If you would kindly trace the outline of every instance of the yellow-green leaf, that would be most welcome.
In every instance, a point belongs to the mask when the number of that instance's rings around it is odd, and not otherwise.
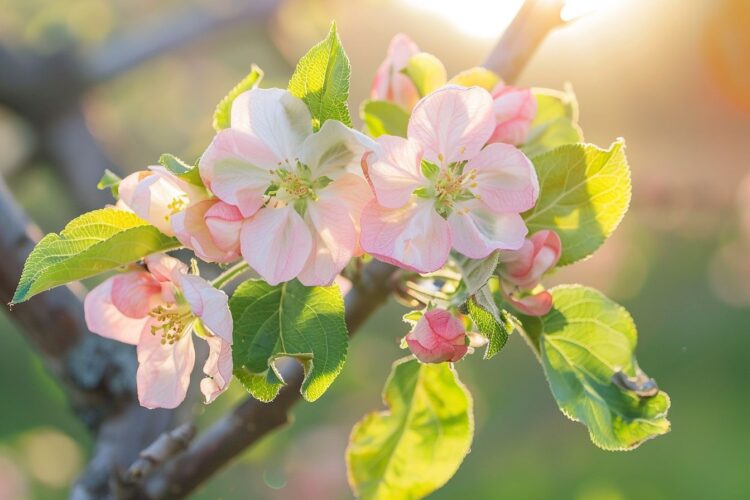
[[[484,88],[485,90],[492,91],[497,84],[501,82],[499,75],[483,67],[479,66],[463,71],[455,75],[449,82],[450,83],[466,87],[477,86]]]
[[[363,121],[370,136],[376,138],[382,135],[393,135],[402,137],[406,137],[409,117],[409,113],[398,105],[387,101],[375,100],[368,100],[362,103],[360,110],[360,114]]]
[[[455,371],[448,363],[434,364],[422,364],[410,357],[396,362],[386,383],[383,398],[389,410],[368,414],[354,427],[347,451],[348,478],[356,495],[364,500],[377,499],[414,499],[423,498],[442,486],[454,475],[470,448],[473,434],[473,403],[468,391],[459,380]]]
[[[181,246],[178,241],[161,233],[158,229],[132,213],[112,208],[106,208],[87,213],[73,220],[58,234],[52,233],[45,236],[36,246],[27,259],[12,303],[22,302],[39,293],[54,287],[96,275],[139,260],[149,254],[171,250]]]
[[[583,142],[583,134],[578,124],[578,105],[575,95],[570,88],[562,92],[550,89],[536,88],[532,90],[537,103],[537,112],[532,122],[528,136],[521,148],[527,156],[534,157],[563,145]]]
[[[430,93],[445,85],[447,80],[447,75],[446,70],[443,64],[438,58],[431,54],[425,52],[421,52],[412,56],[408,61],[407,66],[401,71],[412,80],[420,96],[425,96]]]
[[[295,96],[300,98],[307,104],[314,121],[314,126],[316,130],[328,119],[338,120],[351,127],[351,120],[347,104],[350,78],[350,64],[337,33],[335,24],[332,25],[327,37],[312,48],[299,60],[288,86],[289,91]]]
[[[560,408],[567,417],[587,425],[592,442],[604,450],[629,450],[650,439],[666,433],[671,429],[666,416],[671,403],[668,394],[654,390],[655,384],[642,373],[634,355],[637,338],[636,327],[630,315],[625,309],[594,289],[578,285],[556,287],[550,290],[553,297],[553,310],[541,318],[522,317],[524,328],[538,352],[553,394]],[[648,386],[649,391],[640,391],[641,386]]]
[[[618,140],[606,151],[593,145],[585,144],[564,145],[532,159],[539,179],[540,195],[535,207],[523,215],[530,233],[545,229],[556,230],[562,241],[562,254],[558,265],[563,266],[583,259],[591,255],[616,229],[628,209],[631,198],[631,185],[630,172],[624,152],[624,141]]]

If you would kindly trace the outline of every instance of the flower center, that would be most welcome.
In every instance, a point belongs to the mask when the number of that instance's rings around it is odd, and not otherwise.
[[[186,195],[178,195],[173,198],[167,206],[169,210],[169,214],[165,216],[165,220],[169,221],[170,217],[181,211],[185,209],[187,205],[188,199]]]
[[[313,179],[311,169],[297,159],[296,164],[293,170],[280,168],[271,172],[276,178],[265,194],[269,197],[269,202],[274,198],[283,202],[292,204],[297,212],[301,215],[304,215],[308,201],[316,201],[318,198],[316,191],[325,187],[332,181],[329,177],[323,176]]]
[[[442,217],[447,218],[453,210],[456,202],[466,201],[477,197],[470,189],[477,186],[476,180],[477,174],[476,170],[464,171],[465,161],[452,163],[446,167],[442,168],[423,160],[422,169],[423,174],[431,181],[431,186],[427,188],[420,188],[414,193],[418,196],[435,199],[435,209]]]
[[[171,345],[181,339],[188,330],[194,319],[193,315],[189,308],[184,306],[160,305],[149,311],[149,316],[155,319],[155,324],[151,325],[151,335],[161,335],[161,345]]]

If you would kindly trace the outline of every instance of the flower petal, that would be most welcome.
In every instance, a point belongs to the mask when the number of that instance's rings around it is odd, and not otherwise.
[[[350,215],[345,204],[330,196],[308,204],[305,219],[312,235],[312,249],[307,261],[298,278],[305,286],[329,286],[349,261],[358,243],[358,236]]]
[[[183,275],[180,282],[180,286],[193,314],[214,334],[218,336],[231,345],[232,339],[233,324],[226,293],[212,286],[209,282],[198,276],[192,275]]]
[[[415,189],[428,183],[421,172],[422,149],[416,142],[394,136],[382,136],[377,139],[381,151],[369,154],[364,158],[365,173],[381,206],[388,208],[399,208],[408,203]]]
[[[172,227],[176,236],[182,244],[193,250],[198,257],[207,262],[218,262],[222,263],[231,262],[239,258],[239,235],[242,223],[242,217],[237,208],[214,199],[200,202],[172,216]],[[232,214],[237,220],[228,221],[214,217],[209,218],[209,214],[217,205],[220,209],[231,206]],[[219,246],[213,234],[218,234],[224,244],[223,248]],[[234,238],[234,245],[227,244]]]
[[[457,205],[448,219],[453,247],[460,253],[470,258],[478,259],[486,257],[495,250],[502,249],[509,249],[514,250],[520,248],[528,231],[524,222],[519,214],[497,214],[490,211],[486,205],[478,200],[471,200]]]
[[[336,180],[319,193],[320,199],[330,197],[339,200],[346,205],[346,210],[350,217],[354,226],[357,236],[357,244],[354,250],[354,256],[360,256],[363,252],[360,245],[360,225],[362,210],[373,198],[373,194],[371,189],[367,182],[360,175],[346,174]]]
[[[514,287],[502,281],[502,285],[504,298],[515,308],[524,314],[531,316],[543,316],[551,310],[553,305],[553,297],[547,290],[543,290],[536,293],[524,295],[518,295],[515,291]]]
[[[160,284],[150,273],[143,271],[135,271],[117,275],[112,278],[111,301],[123,315],[136,319],[141,319],[147,316],[152,309],[160,303],[161,288]]]
[[[177,407],[185,398],[195,360],[195,354],[192,335],[189,331],[173,344],[168,343],[162,344],[162,336],[152,334],[147,330],[151,327],[147,324],[137,346],[137,354],[139,365],[137,372],[137,391],[140,404],[147,408],[164,408],[171,409]]]
[[[381,206],[374,200],[364,208],[361,222],[362,226],[361,243],[364,250],[380,260],[391,263],[410,270],[423,273],[435,271],[444,265],[450,252],[450,235],[447,222],[434,210],[432,202],[427,200],[414,201],[400,209],[389,209]]]
[[[126,177],[122,182],[123,190],[119,193],[119,203],[123,204],[137,215],[150,223],[167,235],[173,235],[169,219],[177,207],[191,204],[191,194],[197,200],[200,196],[199,192],[191,189],[189,193],[183,189],[185,184],[170,173],[158,167],[150,167],[153,171],[145,171],[137,172]]]
[[[124,315],[112,302],[112,293],[113,277],[106,280],[90,291],[85,297],[84,304],[85,321],[89,330],[102,336],[121,342],[134,345],[138,343],[143,329],[150,318],[148,316],[136,319]]]
[[[497,124],[489,142],[497,142],[518,145],[526,141],[532,123],[537,111],[537,102],[530,89],[507,86],[501,83],[492,91],[493,107]]]
[[[312,249],[312,238],[306,224],[292,206],[277,208],[265,208],[258,212],[255,217],[246,221],[243,225],[241,233],[241,251],[243,256],[254,270],[266,281],[272,285],[291,280],[297,276],[305,265]]]
[[[189,271],[187,265],[177,259],[162,253],[157,253],[145,257],[144,261],[148,270],[158,281],[163,282],[171,281],[172,282],[178,282],[180,275],[186,274]]]
[[[312,133],[312,118],[306,104],[286,90],[274,88],[270,89],[262,89],[256,88],[241,94],[233,101],[231,115],[231,128],[243,131],[255,137],[270,150],[278,161],[286,161],[293,162],[299,151],[304,139]]]
[[[464,172],[476,171],[475,187],[471,188],[487,205],[492,210],[499,213],[521,213],[530,209],[534,206],[539,195],[539,184],[534,166],[524,153],[512,145],[506,144],[490,144],[466,164]]]
[[[203,370],[207,377],[203,378],[200,383],[200,387],[205,399],[205,403],[211,403],[227,388],[231,380],[233,366],[231,345],[218,337],[209,337],[205,339],[209,346],[209,355],[204,365]]]
[[[346,173],[360,173],[362,156],[367,152],[375,150],[379,147],[376,142],[363,134],[346,126],[341,122],[334,120],[327,120],[319,131],[307,137],[303,143],[300,158],[302,163],[311,168],[313,180],[324,176],[332,179],[336,179]]]
[[[419,99],[419,94],[411,79],[400,72],[407,66],[410,58],[421,50],[407,35],[397,33],[390,42],[385,60],[380,65],[376,73],[371,89],[371,98],[374,99],[390,101],[400,105],[410,111]]]
[[[414,109],[408,125],[408,136],[410,140],[415,140],[423,147],[426,158],[440,165],[445,165],[457,161],[470,159],[477,155],[489,138],[496,125],[492,109],[492,99],[488,91],[478,87],[465,88],[456,86],[446,86],[423,98]]]
[[[221,200],[238,207],[245,217],[253,215],[265,202],[264,193],[273,180],[270,170],[277,167],[280,160],[259,140],[246,132],[229,128],[221,131],[215,137],[200,159],[199,166],[200,173],[205,185]]]

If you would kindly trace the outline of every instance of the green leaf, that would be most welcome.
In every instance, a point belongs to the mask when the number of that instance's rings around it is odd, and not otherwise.
[[[553,310],[542,318],[522,317],[524,329],[537,349],[553,394],[560,408],[566,416],[587,425],[592,441],[604,450],[629,450],[650,439],[670,431],[670,424],[666,417],[670,404],[668,394],[647,387],[642,381],[647,378],[641,371],[634,355],[637,339],[636,326],[626,310],[596,290],[578,285],[556,287],[550,290],[553,296]]]
[[[443,64],[438,58],[431,54],[424,52],[419,52],[408,59],[407,66],[401,71],[411,79],[421,97],[425,96],[445,85],[447,80],[447,73]]]
[[[118,199],[118,192],[119,184],[122,180],[119,176],[108,169],[105,169],[104,173],[97,185],[97,189],[102,190],[109,188],[111,191],[113,198]]]
[[[376,138],[382,135],[393,135],[406,138],[409,117],[409,113],[398,105],[387,101],[373,100],[364,101],[360,109],[360,115],[365,125],[369,135]]]
[[[275,398],[284,382],[276,366],[277,359],[291,356],[302,363],[306,374],[300,392],[307,401],[315,401],[326,391],[343,367],[347,350],[348,336],[344,318],[344,302],[338,285],[326,287],[305,287],[296,280],[276,286],[270,285],[262,281],[250,280],[240,285],[230,300],[230,307],[234,321],[233,348],[234,373],[252,395],[262,401],[269,401]]]
[[[188,164],[172,154],[162,154],[159,159],[160,164],[180,179],[190,184],[201,187],[205,187],[197,167]]]
[[[337,33],[335,23],[333,23],[327,37],[307,52],[299,61],[289,83],[288,89],[294,95],[302,99],[307,105],[312,115],[316,131],[328,118],[343,122],[346,126],[351,126],[351,120],[347,105],[350,77],[350,64]]]
[[[523,215],[530,233],[545,229],[556,230],[562,241],[562,253],[558,266],[564,266],[588,257],[608,238],[617,227],[627,211],[631,198],[631,187],[630,172],[624,152],[624,142],[618,139],[607,151],[588,144],[565,145],[532,159],[538,175],[540,186],[540,195],[535,207]]]
[[[347,450],[347,461],[349,481],[356,495],[363,499],[415,499],[424,497],[442,486],[454,475],[470,448],[474,429],[473,416],[473,403],[469,392],[459,380],[455,371],[449,363],[433,364],[422,364],[410,357],[396,362],[386,383],[383,398],[390,410],[368,414],[354,427]]]
[[[504,311],[499,312],[499,318],[494,314],[477,303],[474,298],[470,298],[467,302],[467,306],[469,315],[481,334],[489,340],[484,355],[484,359],[490,359],[500,352],[507,342],[509,335],[513,331],[513,326],[506,312]]]
[[[253,64],[250,73],[247,75],[233,88],[229,92],[216,106],[213,117],[213,127],[217,132],[230,127],[231,123],[231,109],[233,101],[242,93],[257,87],[260,83],[263,77],[263,72],[260,68]]]
[[[493,275],[498,265],[499,257],[499,251],[494,251],[487,257],[483,259],[471,259],[460,254],[454,253],[454,260],[462,275],[462,279],[466,287],[468,295],[474,295],[481,288],[486,285],[489,280]]]
[[[569,89],[563,92],[547,89],[535,88],[533,93],[537,103],[537,112],[533,121],[526,142],[520,148],[531,158],[566,144],[573,144],[583,141],[583,135],[578,123],[578,104],[574,93]]]
[[[37,244],[27,259],[16,291],[11,303],[17,303],[25,301],[37,294],[57,286],[89,277],[136,261],[150,254],[174,249],[181,246],[176,239],[166,236],[156,228],[132,213],[112,208],[105,208],[84,214],[70,222],[59,234],[49,233]]]

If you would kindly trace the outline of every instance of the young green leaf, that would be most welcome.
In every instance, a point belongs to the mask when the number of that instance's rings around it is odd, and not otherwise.
[[[262,281],[250,280],[240,285],[230,300],[230,307],[234,321],[234,338],[233,351],[234,373],[252,395],[262,401],[269,401],[275,398],[284,382],[276,366],[277,359],[284,357],[293,357],[302,363],[306,374],[300,392],[307,401],[315,401],[326,391],[343,367],[347,350],[348,336],[344,318],[344,303],[338,285],[326,287],[305,287],[296,280],[276,286],[270,285]]]
[[[260,68],[253,64],[250,73],[247,75],[233,88],[229,92],[216,106],[213,117],[213,127],[217,132],[230,127],[231,123],[231,107],[234,100],[242,93],[257,87],[260,83],[263,77],[263,72]]]
[[[569,89],[563,92],[547,89],[532,89],[537,103],[537,112],[533,120],[526,142],[520,147],[528,157],[534,157],[563,145],[577,143],[583,141],[583,135],[578,123],[578,104],[574,93]]]
[[[463,71],[452,77],[448,83],[467,87],[478,86],[483,88],[488,91],[492,91],[497,84],[501,82],[499,75],[481,66],[477,66]]]
[[[538,175],[540,186],[540,195],[535,207],[523,215],[530,233],[545,229],[556,230],[562,241],[562,253],[558,265],[564,266],[588,257],[608,238],[617,227],[628,209],[631,197],[631,187],[630,172],[624,152],[624,142],[618,139],[607,151],[588,144],[564,145],[532,159]]]
[[[499,251],[494,251],[487,257],[483,259],[471,259],[455,252],[453,258],[462,275],[462,279],[466,287],[468,295],[474,295],[481,288],[486,285],[488,281],[493,275],[498,265],[499,257]]]
[[[347,104],[350,78],[350,65],[349,60],[342,46],[334,22],[327,37],[308,51],[299,61],[289,83],[288,89],[294,95],[302,99],[307,105],[313,118],[316,131],[328,118],[343,122],[346,126],[351,126],[351,120]]]
[[[641,371],[634,355],[637,339],[636,329],[633,320],[626,310],[594,289],[574,285],[556,287],[550,290],[553,296],[553,310],[542,318],[522,317],[524,328],[541,359],[546,376],[558,405],[565,415],[587,426],[592,440],[599,447],[606,450],[629,450],[650,439],[666,433],[671,428],[667,416],[670,400],[667,394],[656,390]]]
[[[205,187],[197,167],[189,165],[177,157],[171,154],[162,154],[159,159],[160,164],[180,179],[190,184],[201,187]]]
[[[513,331],[513,326],[506,311],[499,311],[498,317],[490,311],[484,308],[472,297],[467,302],[467,306],[469,315],[481,334],[489,340],[484,355],[484,359],[490,359],[500,352],[507,342],[509,335]]]
[[[136,261],[150,254],[174,249],[181,246],[176,239],[166,236],[156,228],[132,213],[112,208],[105,208],[84,214],[70,222],[59,234],[49,233],[39,242],[28,257],[12,302],[17,303],[25,301],[39,293],[54,287],[89,277]]]
[[[376,499],[414,499],[426,496],[442,486],[454,475],[470,448],[474,430],[472,401],[470,393],[459,380],[455,371],[448,363],[422,364],[410,357],[396,362],[386,383],[383,398],[390,410],[368,414],[354,427],[347,450],[347,462],[349,481],[357,497],[367,500]]]
[[[360,109],[360,115],[365,125],[369,135],[376,138],[382,135],[393,135],[401,137],[406,137],[409,117],[409,113],[398,105],[387,101],[373,100],[364,101]]]
[[[407,66],[401,71],[411,79],[418,92],[421,97],[425,96],[445,85],[447,80],[447,72],[442,62],[432,54],[421,52],[414,55],[408,60]]]
[[[105,169],[104,173],[97,185],[97,189],[102,190],[106,189],[110,189],[112,194],[113,198],[118,199],[118,192],[119,184],[122,180],[119,176],[108,169]]]

